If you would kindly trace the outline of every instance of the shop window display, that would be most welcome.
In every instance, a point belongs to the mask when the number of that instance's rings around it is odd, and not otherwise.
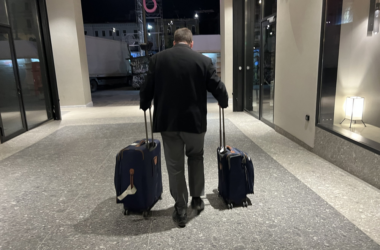
[[[320,89],[319,118],[318,122],[320,126],[376,150],[380,150],[380,34],[378,34],[380,5],[380,0],[345,0],[341,1],[327,0],[324,24],[324,42],[322,48],[322,67]]]

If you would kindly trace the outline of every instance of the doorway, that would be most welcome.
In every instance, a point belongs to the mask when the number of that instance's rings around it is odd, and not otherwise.
[[[245,61],[246,69],[244,83],[244,110],[271,126],[273,126],[274,120],[274,103],[275,83],[276,29],[276,20],[277,0],[255,0],[245,2],[245,21],[246,25],[245,32]]]

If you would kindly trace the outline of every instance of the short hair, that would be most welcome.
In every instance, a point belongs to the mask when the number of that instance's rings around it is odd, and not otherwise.
[[[183,28],[176,30],[174,36],[174,40],[177,44],[181,42],[185,42],[189,44],[192,43],[193,40],[192,33],[188,28]]]

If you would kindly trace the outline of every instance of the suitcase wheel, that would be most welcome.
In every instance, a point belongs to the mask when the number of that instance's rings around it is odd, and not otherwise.
[[[228,203],[227,205],[228,209],[232,209],[233,208],[233,204],[232,203]]]
[[[244,201],[243,203],[243,207],[246,207],[247,209],[248,205],[248,202]]]
[[[142,214],[145,219],[146,219],[150,216],[150,212],[148,211],[144,211],[143,214]]]
[[[131,215],[130,214],[130,211],[126,209],[124,209],[124,213],[123,214],[127,216]]]

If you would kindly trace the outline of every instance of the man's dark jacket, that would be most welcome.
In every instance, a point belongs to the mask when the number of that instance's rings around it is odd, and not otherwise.
[[[146,80],[140,91],[140,109],[147,110],[151,105],[152,98],[154,101],[154,113],[153,132],[160,132],[179,131],[193,133],[202,133],[207,131],[207,91],[211,92],[218,101],[220,106],[224,108],[228,107],[228,94],[224,84],[217,75],[211,60],[197,52],[193,51],[187,44],[177,44],[172,48],[159,53],[150,58],[149,69]]]

